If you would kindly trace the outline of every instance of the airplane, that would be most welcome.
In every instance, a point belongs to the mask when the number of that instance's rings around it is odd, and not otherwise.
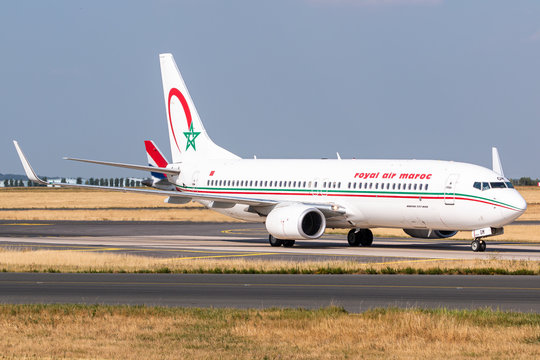
[[[73,158],[64,159],[152,172],[157,178],[168,181],[166,190],[135,189],[73,184],[56,184],[62,186],[165,195],[167,203],[186,203],[194,201],[223,214],[239,219],[264,223],[269,234],[269,244],[274,247],[293,247],[296,240],[312,240],[320,238],[328,227],[350,229],[346,239],[350,246],[371,246],[373,241],[372,227],[402,228],[410,237],[426,239],[448,238],[463,230],[472,231],[471,249],[476,252],[486,250],[485,237],[503,234],[503,227],[518,218],[527,208],[527,203],[504,175],[497,148],[492,149],[492,169],[467,163],[435,160],[384,160],[332,159],[243,159],[214,143],[208,135],[172,55],[167,53],[159,55],[172,161],[168,164],[152,141],[145,144],[152,155],[148,166]],[[18,144],[13,141],[29,180],[43,184],[49,184],[37,176]]]

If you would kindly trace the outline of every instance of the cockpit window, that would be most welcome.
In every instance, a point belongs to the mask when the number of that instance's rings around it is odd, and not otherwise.
[[[504,182],[491,182],[490,184],[492,188],[506,188],[506,186]]]
[[[489,183],[485,182],[483,182],[482,185],[482,191],[487,190],[491,189],[490,188],[490,187]]]
[[[511,182],[505,182],[506,186],[509,188],[514,188]]]
[[[481,183],[479,182],[474,182],[473,187],[479,190],[481,190]]]

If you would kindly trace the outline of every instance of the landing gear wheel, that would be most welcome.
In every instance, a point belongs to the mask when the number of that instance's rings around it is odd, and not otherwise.
[[[480,251],[481,245],[479,240],[475,239],[476,240],[473,240],[471,244],[471,248],[473,252],[477,252]]]
[[[483,252],[486,250],[486,242],[482,240],[480,240],[480,247],[478,251]]]
[[[359,235],[361,232],[362,236],[360,242],[361,245],[365,247],[368,247],[372,245],[373,241],[373,234],[371,230],[367,229],[362,229],[361,231],[360,229]]]
[[[295,240],[283,240],[283,246],[286,247],[293,247],[295,243]]]
[[[373,233],[368,229],[361,229],[359,230],[353,229],[349,231],[347,238],[348,242],[350,246],[371,246],[373,242]]]
[[[360,238],[361,237],[357,236],[360,232],[360,230],[357,234],[356,229],[353,229],[349,231],[347,238],[348,242],[351,247],[356,247],[360,245]]]
[[[283,245],[283,240],[278,239],[271,235],[269,235],[269,242],[272,247],[281,247],[279,246]]]

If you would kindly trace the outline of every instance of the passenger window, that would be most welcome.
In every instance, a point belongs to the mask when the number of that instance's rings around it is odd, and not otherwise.
[[[421,191],[423,186],[423,184],[420,184],[419,187],[420,192]]]
[[[409,184],[408,189],[409,190],[411,190],[412,184]]]
[[[414,184],[414,190],[417,190],[417,184]]]
[[[316,188],[317,186],[317,182],[314,182],[314,183],[313,187]]]
[[[425,189],[427,192],[428,188],[428,184],[425,185]]]
[[[473,187],[474,188],[479,189],[477,190],[482,190],[481,183],[479,182],[474,182]]]

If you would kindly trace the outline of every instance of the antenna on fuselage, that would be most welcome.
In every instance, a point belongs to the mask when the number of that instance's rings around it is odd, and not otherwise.
[[[504,173],[502,167],[501,161],[499,155],[498,150],[496,147],[492,147],[492,167],[493,171],[504,177]]]

